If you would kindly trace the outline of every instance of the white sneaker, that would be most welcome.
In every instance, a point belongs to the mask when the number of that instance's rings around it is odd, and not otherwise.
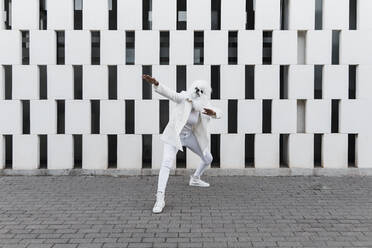
[[[163,209],[165,206],[164,193],[160,192],[158,192],[156,197],[156,201],[153,208],[152,212],[155,213],[161,213]]]
[[[191,186],[206,187],[209,187],[210,185],[210,184],[200,179],[200,177],[196,177],[192,175],[190,175],[190,179],[189,184]]]

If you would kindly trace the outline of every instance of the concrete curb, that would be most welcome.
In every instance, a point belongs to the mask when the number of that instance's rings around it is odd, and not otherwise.
[[[261,169],[252,168],[238,169],[226,169],[210,168],[205,171],[204,175],[211,176],[372,176],[372,168],[358,168],[336,169],[315,168],[311,169],[289,168]],[[114,177],[133,176],[153,176],[158,175],[160,169],[112,169],[98,170],[76,169],[61,169],[57,170],[47,169],[25,170],[0,169],[0,176],[110,176]],[[171,175],[178,175],[183,176],[190,175],[195,169],[178,169],[180,168],[171,170]]]

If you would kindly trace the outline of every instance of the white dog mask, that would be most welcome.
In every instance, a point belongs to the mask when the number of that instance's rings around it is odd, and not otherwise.
[[[192,102],[192,107],[197,111],[203,112],[205,107],[207,106],[207,102],[210,98],[210,95],[212,91],[211,86],[206,81],[202,80],[195,80],[187,91],[189,95],[189,98]]]

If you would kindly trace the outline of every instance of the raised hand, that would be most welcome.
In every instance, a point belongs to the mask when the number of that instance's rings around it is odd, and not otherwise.
[[[216,112],[211,109],[207,108],[204,108],[205,112],[204,110],[203,114],[206,114],[210,116],[215,116],[216,114]]]
[[[148,75],[144,74],[142,77],[143,79],[152,84],[157,85],[160,83],[154,78]]]

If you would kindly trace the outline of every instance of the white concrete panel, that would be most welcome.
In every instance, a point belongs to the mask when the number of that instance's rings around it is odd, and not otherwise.
[[[72,30],[74,27],[74,3],[75,2],[71,1],[51,0],[47,0],[47,29],[52,30]]]
[[[332,30],[308,30],[306,37],[306,64],[331,64],[332,54]]]
[[[154,99],[156,100],[136,100],[135,103],[135,133],[138,134],[152,134],[159,133],[159,100]]]
[[[372,94],[372,83],[371,85],[370,80],[372,77],[372,65],[358,65],[356,68],[356,98],[359,99],[366,99],[371,98]]]
[[[262,100],[258,99],[259,100],[248,99],[250,100],[238,100],[238,133],[262,133]]]
[[[349,85],[348,78],[349,73],[348,72],[348,65],[323,65],[323,69],[322,96],[323,99],[348,99],[348,89]]]
[[[160,54],[159,37],[160,35],[159,31],[145,30],[146,31],[140,30],[135,32],[135,48],[136,52],[135,57],[135,64],[147,65],[154,64],[159,64],[160,56],[159,58]]]
[[[306,100],[305,107],[305,133],[331,133],[331,99],[317,99],[315,100]]]
[[[56,101],[52,100],[30,100],[30,134],[56,134],[57,130],[57,105]]]
[[[221,151],[223,151],[220,155],[220,165],[222,169],[244,169],[245,167],[245,135],[243,134],[222,134],[221,137],[221,142],[220,147]]]
[[[315,0],[293,0],[295,1],[290,1],[288,6],[289,10],[288,25],[290,30],[313,30],[315,26]]]
[[[123,100],[101,100],[100,103],[100,133],[103,134],[118,134],[125,133],[125,101]]]
[[[65,30],[65,64],[91,64],[91,35],[90,31],[84,30]]]
[[[108,68],[107,66],[95,65],[84,65],[83,68],[83,99],[108,99]]]
[[[323,29],[330,29],[328,30],[337,29],[349,29],[349,0],[323,0],[323,15],[322,19],[323,25]]]
[[[295,100],[281,99],[273,99],[272,102],[272,133],[296,133],[297,131],[297,101]]]
[[[260,1],[255,1],[255,29],[260,30],[271,30],[280,29],[280,0],[258,0]]]
[[[256,65],[255,68],[255,78],[254,93],[255,99],[279,99],[280,95],[280,80],[279,82],[280,66],[278,65]]]
[[[119,65],[117,68],[118,78],[117,82],[118,92],[118,99],[142,99],[142,67],[139,65]]]
[[[372,41],[372,35],[370,30],[342,30],[340,34],[340,64],[372,64],[372,59],[369,55],[372,51],[372,49],[370,45]]]
[[[30,30],[30,64],[56,64],[56,32],[53,30]]]
[[[82,142],[82,169],[91,169],[96,170],[107,169],[108,165],[108,139],[107,135],[91,134],[84,134]]]
[[[164,147],[164,143],[161,139],[161,134],[155,134],[153,135],[152,136],[152,169],[160,169],[163,159]],[[195,155],[191,152],[187,152],[186,155],[187,156],[186,160],[188,164],[190,162],[189,157],[189,156],[193,156],[194,159],[194,156],[197,160],[197,155]],[[176,168],[176,158],[173,162],[172,168]],[[135,152],[142,154],[139,152],[141,148],[140,147],[138,151]],[[141,163],[141,159],[139,163],[138,161],[139,165]]]
[[[333,168],[337,169],[344,168],[346,169],[348,166],[348,134],[333,133],[331,134],[322,134],[322,150],[321,163],[323,168]]]
[[[364,133],[361,133],[356,136],[355,147],[356,152],[355,155],[355,162],[357,167],[360,168],[372,168],[372,155],[371,151],[372,143],[372,132],[368,132]]]
[[[357,29],[362,30],[370,29],[372,26],[372,15],[370,14],[372,11],[372,1],[368,0],[358,0],[357,3]]]
[[[220,83],[220,98],[223,99],[245,99],[245,66],[243,65],[221,65],[220,68],[220,74],[221,78]]]
[[[95,30],[104,29],[102,30],[108,29],[108,1],[100,0],[91,0],[87,1],[84,1],[83,4],[83,15],[82,13],[83,19],[83,29],[88,30]]]
[[[297,64],[297,31],[291,31],[281,30],[279,31],[273,31],[272,38],[272,64]]]
[[[339,104],[339,132],[342,133],[357,133],[361,132],[363,127],[366,123],[363,122],[363,120],[362,116],[363,116],[368,113],[366,113],[362,112],[363,108],[363,101],[355,99],[342,99]],[[367,124],[369,130],[370,128],[370,124],[371,123]]]
[[[262,31],[258,30],[239,30],[238,33],[238,64],[261,64],[262,62],[262,58],[263,54],[262,49],[263,38]]]
[[[142,1],[134,0],[119,0],[121,1],[117,1],[117,15],[118,21],[117,25],[119,30],[141,30],[142,28]]]
[[[225,134],[227,133],[228,125],[228,101],[226,100],[221,100],[211,99],[211,105],[218,108],[224,113],[220,119],[214,119],[212,118],[210,122],[208,127],[211,134]],[[238,109],[239,111],[239,106]]]
[[[12,135],[13,142],[13,159],[12,170],[31,170],[39,168],[39,135]]]
[[[89,134],[91,131],[91,106],[89,100],[65,100],[65,134]]]
[[[101,64],[106,65],[114,65],[125,64],[125,55],[126,57],[125,48],[126,47],[125,40],[125,32],[123,31],[111,30],[102,30],[100,36],[101,34],[101,47],[100,52],[101,60]]]
[[[288,71],[288,99],[314,99],[314,65],[290,65]]]
[[[12,76],[12,99],[39,99],[39,71],[38,66],[34,65],[14,65],[12,69],[13,69]]]
[[[208,65],[188,65],[186,69],[187,73],[186,71],[187,90],[189,88],[194,80],[204,80],[210,83],[211,81],[211,73],[210,68],[212,68]]]
[[[17,100],[0,100],[0,133],[3,134],[21,134],[22,132],[22,108],[21,101]]]
[[[153,0],[152,3],[152,17],[153,21],[152,25],[153,25],[152,29],[155,30],[174,30],[176,29],[176,25],[177,17],[176,19],[177,9],[177,1],[171,0]]]
[[[59,134],[55,135],[47,135],[47,150],[48,154],[47,159],[48,169],[54,170],[55,169],[72,169],[74,165],[73,137],[72,135]]]
[[[187,30],[210,30],[211,28],[211,1],[209,0],[197,0],[199,1],[191,0],[187,0],[187,14],[186,12],[187,18]]]
[[[162,84],[175,91],[176,91],[177,87],[177,79],[176,66],[162,65],[154,65],[152,68],[152,76],[155,77],[158,82]],[[159,94],[153,89],[152,98],[153,99],[169,99]]]
[[[13,64],[13,65],[22,63],[22,41],[21,32],[18,30],[0,30],[0,55],[1,53],[0,60],[0,64]]]
[[[255,168],[260,169],[279,168],[279,160],[280,156],[279,151],[279,134],[255,134],[254,142],[255,147],[254,152],[255,164]]]
[[[1,11],[0,14],[0,19],[3,20],[0,25],[0,30],[2,30],[6,28],[5,25],[5,21],[4,21],[6,18],[6,13],[5,11]],[[0,4],[0,9],[3,10],[4,10],[4,1],[1,1]],[[2,168],[1,166],[3,165],[1,164],[0,163],[0,168]]]
[[[289,135],[288,144],[288,149],[289,153],[288,162],[290,168],[310,169],[314,168],[314,134],[296,134],[294,133]]]
[[[70,65],[48,65],[47,70],[47,81],[48,85],[47,89],[48,93],[48,99],[74,99],[74,78],[73,67]]]
[[[228,64],[228,31],[224,30],[205,30],[204,33],[204,64],[208,65],[223,64]]]
[[[372,108],[371,110],[372,102],[372,98],[368,99],[360,99],[359,102],[360,102],[358,112],[360,115],[360,124],[359,122],[360,132],[362,133],[371,132],[371,125],[370,125],[372,122]]]
[[[11,13],[12,11],[11,17],[12,29],[15,30],[24,30],[39,29],[39,0],[12,0],[11,5]]]
[[[226,30],[243,30],[245,29],[246,19],[246,1],[244,0],[233,0],[235,1],[222,0],[221,3],[221,29]]]
[[[141,169],[142,167],[142,136],[137,134],[120,134],[122,135],[118,135],[117,142],[118,151],[117,156],[117,168],[120,169]]]
[[[173,65],[192,65],[193,63],[194,34],[193,31],[187,30],[181,30],[173,31],[175,30],[171,31],[170,32],[170,64]]]

